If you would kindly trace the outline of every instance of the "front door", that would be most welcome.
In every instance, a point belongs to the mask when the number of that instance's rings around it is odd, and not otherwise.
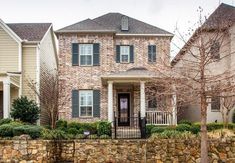
[[[3,91],[0,91],[0,118],[3,118]]]
[[[118,125],[121,126],[129,126],[130,124],[130,94],[128,93],[119,93],[118,96]]]

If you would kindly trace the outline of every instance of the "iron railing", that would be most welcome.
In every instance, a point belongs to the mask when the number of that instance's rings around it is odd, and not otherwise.
[[[119,138],[123,139],[127,138],[128,139],[132,139],[137,138],[135,139],[141,138],[145,138],[146,136],[146,119],[145,117],[143,118],[140,117],[140,113],[135,117],[128,117],[122,118],[118,116],[117,117],[114,111],[113,131],[113,138]]]

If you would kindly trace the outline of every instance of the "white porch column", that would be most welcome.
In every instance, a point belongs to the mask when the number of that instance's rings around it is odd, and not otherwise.
[[[174,88],[174,92],[172,96],[172,108],[173,106],[172,111],[172,122],[173,120],[172,124],[174,125],[177,125],[177,99],[175,91],[175,90]]]
[[[145,81],[141,81],[140,84],[140,114],[142,118],[145,117],[146,110],[145,105]]]
[[[10,83],[9,79],[7,79],[3,81],[3,118],[9,118],[10,116],[9,112],[10,114]]]
[[[108,81],[108,121],[111,122],[113,121],[113,81]]]

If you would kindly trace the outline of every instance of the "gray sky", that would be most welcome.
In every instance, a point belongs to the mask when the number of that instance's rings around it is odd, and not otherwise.
[[[235,5],[235,0],[0,0],[0,17],[4,22],[9,23],[32,22],[52,22],[55,30],[88,18],[93,18],[109,12],[119,12],[164,29],[173,33],[177,23],[177,25],[181,31],[185,31],[190,26],[198,20],[198,15],[197,10],[200,5],[203,9],[205,15],[212,13],[221,2],[226,3],[231,5]],[[178,45],[177,39],[172,40]]]

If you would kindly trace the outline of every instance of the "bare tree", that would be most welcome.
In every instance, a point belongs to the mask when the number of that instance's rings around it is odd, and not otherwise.
[[[52,70],[54,71],[47,72],[43,72],[41,73],[41,77],[43,77],[40,81],[40,87],[37,85],[39,84],[32,80],[30,80],[28,81],[28,85],[35,93],[39,101],[41,110],[41,119],[48,119],[51,127],[53,130],[55,127],[56,121],[58,120],[59,110],[59,105],[62,106],[65,101],[66,100],[61,100],[60,95],[60,93],[64,91],[65,90],[63,86],[64,85],[59,85],[59,81],[58,74],[56,70]]]
[[[230,41],[233,40],[232,36],[234,36],[229,29],[235,21],[234,11],[230,11],[229,9],[224,9],[224,6],[217,9],[208,19],[203,17],[202,16],[203,9],[199,7],[199,20],[193,27],[197,29],[189,28],[187,35],[192,35],[190,39],[186,41],[185,37],[177,28],[176,30],[178,38],[184,42],[184,46],[177,55],[172,62],[172,67],[168,67],[168,63],[165,63],[166,71],[158,70],[165,76],[161,79],[154,79],[157,81],[152,82],[155,88],[159,88],[159,84],[160,82],[164,89],[159,89],[162,91],[154,91],[154,89],[149,89],[156,93],[153,96],[159,97],[164,96],[168,96],[172,97],[174,91],[176,94],[178,107],[184,107],[190,104],[200,104],[201,134],[201,162],[204,163],[208,162],[208,154],[207,121],[207,109],[208,105],[211,101],[212,97],[217,96],[227,103],[232,100],[235,92],[231,91],[235,88],[235,73],[234,69],[226,65],[230,65],[231,57],[234,53],[230,48]],[[170,109],[166,105],[163,109]]]

